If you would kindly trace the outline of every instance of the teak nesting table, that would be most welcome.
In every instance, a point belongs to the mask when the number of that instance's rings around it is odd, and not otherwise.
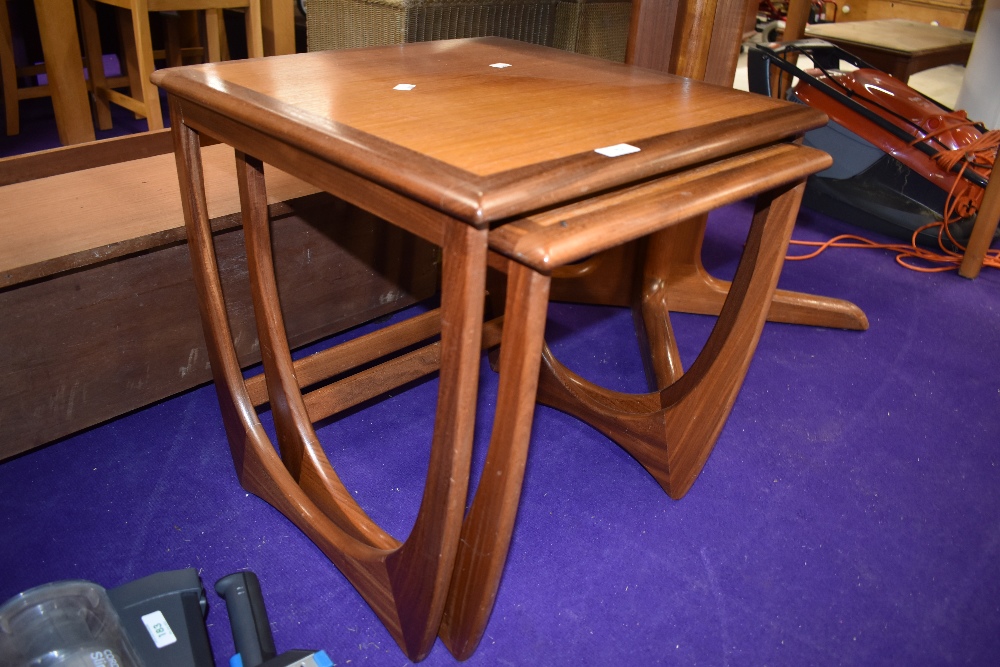
[[[424,658],[439,634],[454,655],[464,659],[476,648],[492,609],[516,514],[537,390],[545,401],[587,420],[627,448],[675,497],[683,494],[703,465],[735,400],[761,331],[807,176],[831,163],[826,154],[792,143],[802,132],[825,123],[825,116],[806,107],[520,42],[482,38],[297,55],[161,70],[152,78],[168,92],[186,222],[211,362],[234,462],[243,487],[273,504],[314,541],[360,591],[410,659]],[[551,270],[751,195],[758,195],[756,213],[726,306],[704,349],[687,373],[659,392],[628,396],[593,386],[560,366],[542,344]],[[287,345],[273,274],[263,163],[273,165],[438,245],[442,250],[441,308],[293,363]],[[415,525],[404,543],[387,534],[365,514],[339,480],[311,424],[439,368],[439,390],[426,484]],[[199,149],[202,132],[235,147],[249,267],[265,373],[244,381],[234,353],[206,215]],[[482,480],[466,517],[478,369],[483,349],[500,343],[500,381],[492,437]],[[483,324],[487,264],[508,273],[504,317]],[[281,456],[261,428],[253,405],[269,399]],[[301,390],[376,360],[380,363],[303,394]],[[386,355],[428,340],[428,344],[384,362]]]

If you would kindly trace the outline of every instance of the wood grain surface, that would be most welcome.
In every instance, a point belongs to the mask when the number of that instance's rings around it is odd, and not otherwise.
[[[0,187],[0,239],[0,286],[14,284],[23,275],[35,276],[30,267],[81,253],[89,253],[104,260],[100,249],[171,230],[179,230],[184,225],[173,155],[165,154]],[[240,211],[233,149],[221,144],[203,149],[209,214],[213,219]],[[318,192],[316,188],[277,170],[269,170],[270,204]]]
[[[973,32],[900,19],[883,19],[879,20],[811,25],[806,27],[805,34],[810,37],[827,38],[845,42],[876,47],[907,54],[917,54],[967,44],[971,46],[975,36]]]
[[[210,135],[213,128],[199,109],[209,109],[238,124],[479,226],[574,198],[795,134],[824,123],[824,116],[808,108],[751,94],[509,40],[485,38],[276,57],[257,62],[231,62],[156,72],[155,81],[181,100]],[[594,153],[596,149],[626,143],[642,151],[613,158]],[[413,84],[413,90],[394,90],[396,84]]]

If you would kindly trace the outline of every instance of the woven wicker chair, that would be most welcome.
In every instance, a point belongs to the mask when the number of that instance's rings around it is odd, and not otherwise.
[[[481,0],[309,0],[307,19],[308,50],[312,51],[482,36],[505,37],[624,62],[632,0],[589,2],[583,0],[493,0],[491,4],[484,4]]]

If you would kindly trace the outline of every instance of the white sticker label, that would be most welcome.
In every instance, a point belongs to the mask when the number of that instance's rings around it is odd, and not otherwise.
[[[415,88],[415,84],[411,84],[401,83],[403,84],[398,84],[392,89],[397,90],[408,91]]]
[[[642,149],[631,145],[623,143],[596,149],[595,152],[608,157],[616,157],[638,152]]]
[[[177,639],[161,611],[156,611],[142,616],[141,619],[157,648],[159,649],[177,642]]]
[[[490,65],[490,67],[500,69],[510,67],[513,65],[506,63],[495,63]]]

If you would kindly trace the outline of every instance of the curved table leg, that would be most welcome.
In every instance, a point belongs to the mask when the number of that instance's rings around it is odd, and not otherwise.
[[[704,267],[700,259],[707,216],[700,216],[674,227],[657,232],[649,240],[647,261],[655,262],[657,267],[654,271],[658,276],[668,308],[673,311],[713,315],[719,314],[728,294],[731,283],[711,276]],[[863,311],[854,304],[844,300],[818,296],[784,290],[776,290],[767,312],[768,321],[866,331],[869,322]]]
[[[664,376],[668,383],[662,391],[636,395],[609,391],[580,378],[555,360],[542,341],[545,299],[550,284],[543,275],[510,261],[506,313],[500,355],[500,388],[494,432],[481,482],[463,527],[462,540],[441,631],[443,641],[459,660],[468,657],[479,643],[491,611],[507,552],[523,478],[531,413],[529,396],[537,389],[537,400],[573,415],[593,425],[636,457],[675,499],[688,490],[707,459],[735,401],[760,336],[780,272],[804,185],[784,185],[758,197],[757,208],[729,296],[709,340],[688,372]],[[672,341],[666,302],[646,300],[644,314],[661,326],[657,341]],[[532,380],[536,365],[529,362],[542,345],[541,369],[537,385]],[[588,270],[581,262],[572,271]]]
[[[652,474],[671,497],[680,498],[688,491],[707,459],[735,401],[755,349],[770,306],[803,188],[799,186],[760,196],[743,255],[717,323],[703,349],[689,371],[657,393],[634,395],[608,391],[585,380],[562,366],[547,350],[543,360],[538,396],[539,401],[573,415],[592,425],[627,450]],[[661,309],[670,302],[663,299]]]
[[[321,451],[302,409],[298,386],[289,387],[289,359],[277,302],[261,308],[274,295],[266,228],[266,206],[260,162],[245,157],[238,160],[251,264],[254,268],[254,296],[257,319],[265,324],[261,334],[271,399],[282,440],[281,448],[298,467],[298,480],[307,479],[308,494],[279,457],[257,418],[234,349],[206,209],[198,134],[185,126],[175,109],[174,136],[183,203],[198,296],[217,391],[236,470],[242,486],[278,509],[315,542],[361,593],[411,660],[420,660],[430,651],[439,627],[457,549],[468,486],[480,346],[485,275],[486,232],[457,222],[445,232],[440,385],[428,476],[420,509],[411,534],[402,545],[384,534],[352,503],[343,502],[336,492],[342,488]]]
[[[482,476],[469,512],[462,527],[462,538],[439,636],[459,661],[469,658],[478,645],[491,613],[506,559],[517,511],[531,432],[549,292],[550,278],[514,262],[510,262],[503,333],[501,342],[498,397],[490,444]]]
[[[647,250],[643,267],[643,280],[634,311],[641,314],[642,326],[637,323],[640,340],[648,341],[643,350],[648,376],[653,388],[664,388],[683,372],[680,358],[669,329],[669,311],[719,316],[732,288],[732,282],[713,277],[702,265],[701,254],[707,216],[700,216],[653,234],[647,240]],[[869,325],[866,315],[858,306],[846,300],[775,289],[766,313],[767,321],[866,331]]]
[[[261,161],[236,151],[236,161],[250,282],[265,379],[282,461],[294,480],[324,511],[328,516],[345,530],[372,546],[389,549],[399,545],[372,521],[356,502],[337,476],[324,453],[313,428],[295,374],[280,307],[274,271],[263,167]]]
[[[975,279],[980,273],[984,260],[1000,221],[1000,177],[989,179],[971,235],[959,269],[959,274],[970,279]]]
[[[608,250],[578,264],[560,268],[553,272],[552,300],[607,305],[632,305],[637,322],[637,332],[643,344],[644,363],[651,386],[661,387],[681,373],[682,365],[672,340],[668,318],[650,316],[665,307],[669,311],[718,316],[730,290],[731,282],[713,277],[703,266],[701,255],[707,216],[699,216],[650,235],[642,252],[638,250],[635,243]],[[846,300],[776,289],[767,313],[767,321],[866,331],[869,325],[866,315],[858,306]],[[637,273],[638,262],[643,262],[642,283],[637,289],[621,277]]]

